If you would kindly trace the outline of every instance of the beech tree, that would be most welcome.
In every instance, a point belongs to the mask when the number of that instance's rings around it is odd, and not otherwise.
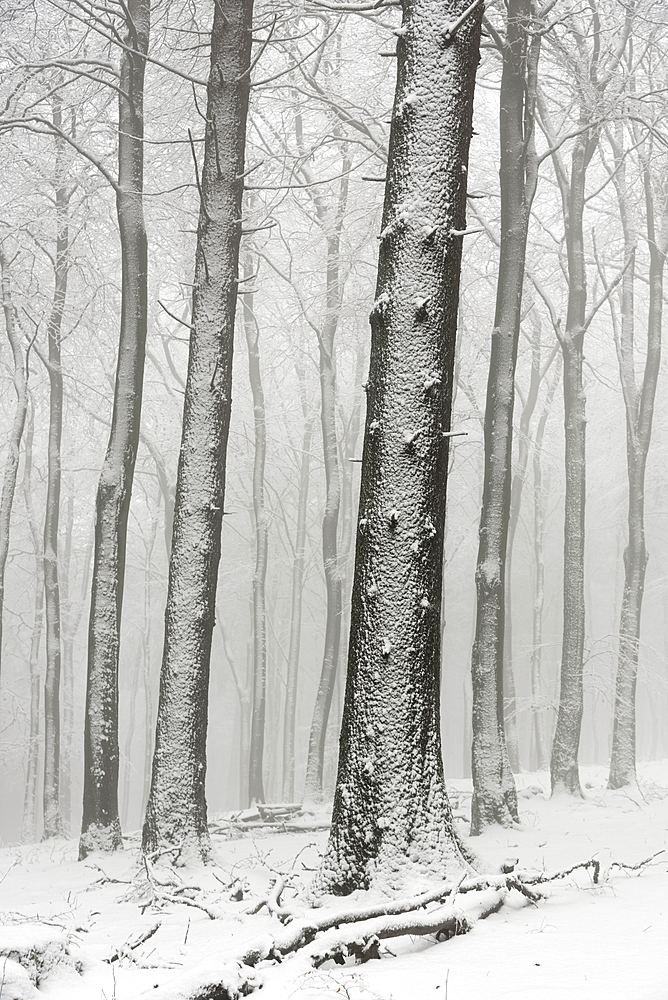
[[[5,326],[13,361],[13,379],[16,396],[16,406],[9,441],[9,448],[5,466],[0,504],[0,664],[2,657],[2,624],[4,604],[4,584],[5,570],[9,549],[11,517],[19,465],[19,453],[28,407],[28,396],[25,353],[22,347],[11,290],[10,263],[3,248],[0,248],[0,287]]]
[[[506,604],[506,553],[511,502],[514,383],[519,339],[527,238],[531,207],[536,188],[538,165],[534,142],[534,118],[540,34],[526,30],[538,20],[534,0],[508,0],[506,33],[503,38],[489,25],[501,51],[503,63],[500,99],[500,169],[501,217],[499,271],[485,415],[485,465],[476,578],[477,600],[476,627],[472,654],[473,712],[472,772],[474,789],[471,818],[471,834],[478,834],[490,823],[509,825],[519,820],[516,791],[507,752],[504,725],[504,635]]]
[[[252,0],[232,0],[224,7],[215,5],[211,35],[211,66],[207,90],[205,149],[200,184],[200,212],[197,236],[189,356],[176,493],[165,624],[165,636],[151,785],[143,830],[142,851],[150,853],[164,843],[179,847],[184,854],[205,857],[209,851],[205,790],[209,671],[225,491],[225,464],[231,405],[232,357],[242,219],[245,143],[250,81]]]
[[[111,430],[96,497],[95,541],[89,626],[84,753],[84,788],[82,829],[79,848],[80,859],[93,850],[113,850],[123,846],[118,810],[118,666],[128,519],[140,425],[147,318],[148,249],[143,209],[144,122],[143,117],[144,75],[150,28],[150,0],[128,0],[125,16],[126,40],[122,51],[118,108],[118,182],[114,184],[122,253],[121,324]]]
[[[554,50],[572,74],[566,85],[572,87],[577,118],[574,126],[569,170],[560,152],[568,133],[559,140],[545,95],[539,93],[538,106],[541,125],[546,136],[563,207],[568,295],[565,323],[558,336],[563,359],[563,375],[566,481],[564,523],[563,626],[559,708],[550,761],[552,791],[581,795],[578,760],[583,708],[583,675],[585,628],[585,598],[584,575],[586,472],[586,400],[583,377],[584,336],[602,302],[588,308],[584,220],[587,174],[599,141],[602,121],[606,118],[605,96],[627,45],[635,6],[631,4],[620,14],[612,14],[596,0],[591,0],[588,13],[569,16],[567,36],[550,37]],[[619,275],[606,294],[606,298],[622,275]]]
[[[663,312],[663,283],[668,240],[668,188],[665,177],[665,156],[657,154],[654,138],[658,122],[651,123],[649,135],[643,136],[639,122],[631,126],[631,139],[637,148],[645,205],[645,233],[649,254],[649,295],[646,332],[646,351],[638,382],[635,309],[636,251],[638,235],[632,191],[635,186],[629,177],[624,125],[620,122],[606,134],[614,156],[610,171],[616,190],[623,233],[625,269],[621,284],[619,314],[611,298],[611,314],[626,416],[628,488],[628,542],[623,554],[624,585],[620,617],[613,728],[609,780],[609,788],[619,788],[636,783],[636,747],[635,700],[639,655],[641,614],[648,555],[645,538],[645,478],[660,365]]]
[[[440,733],[440,627],[446,475],[461,253],[465,230],[467,166],[482,9],[479,3],[404,0],[402,25],[397,31],[397,84],[393,111],[375,301],[371,313],[371,348],[346,689],[331,834],[316,885],[339,895],[379,883],[396,890],[410,869],[419,877],[465,868],[469,860],[456,834],[444,783]]]

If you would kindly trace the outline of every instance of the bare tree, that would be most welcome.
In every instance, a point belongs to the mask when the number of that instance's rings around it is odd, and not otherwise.
[[[559,708],[551,755],[551,782],[553,791],[581,795],[578,760],[583,704],[583,667],[585,628],[584,562],[586,477],[586,401],[583,378],[584,336],[600,303],[587,311],[588,301],[584,227],[587,173],[599,141],[601,120],[607,113],[604,98],[627,44],[635,6],[631,3],[621,12],[622,22],[620,29],[613,17],[604,35],[599,1],[591,0],[588,13],[576,12],[569,19],[569,31],[565,38],[551,39],[558,57],[570,71],[578,120],[573,132],[569,171],[559,151],[568,135],[558,140],[545,98],[539,96],[540,121],[548,142],[563,208],[567,265],[568,299],[565,325],[559,337],[563,360],[566,491],[564,521],[563,628]]]
[[[503,58],[500,104],[500,142],[501,218],[499,271],[485,415],[485,466],[476,576],[477,601],[476,626],[472,657],[473,699],[473,737],[472,754],[473,794],[470,832],[477,835],[492,822],[507,826],[519,820],[516,791],[508,757],[504,725],[504,638],[506,603],[506,559],[511,500],[514,384],[519,338],[527,239],[531,207],[536,188],[538,164],[534,143],[534,118],[540,33],[530,32],[537,14],[533,0],[508,0],[506,34],[502,39],[490,24]]]
[[[28,404],[26,365],[25,353],[21,345],[20,331],[16,322],[14,306],[12,299],[10,275],[10,263],[3,249],[0,249],[0,284],[5,325],[13,360],[13,381],[17,399],[13,422],[9,438],[0,506],[0,663],[2,654],[2,624],[4,605],[4,585],[5,571],[9,549],[11,516],[18,472],[20,447],[25,423]]]
[[[266,413],[260,363],[259,326],[254,311],[254,295],[252,289],[244,289],[242,293],[243,324],[248,353],[248,370],[253,402],[254,436],[252,500],[255,543],[255,561],[252,592],[253,646],[253,687],[251,721],[249,770],[249,794],[251,803],[265,801],[263,767],[267,686],[266,583],[268,548],[268,520],[265,505],[264,473],[267,447]],[[251,257],[247,254],[244,264],[244,282],[252,281],[253,276]]]
[[[462,239],[465,232],[466,178],[482,6],[461,0],[445,7],[433,0],[405,0],[397,47],[398,69],[378,267],[377,294],[371,314],[372,337],[347,679],[332,827],[317,885],[341,895],[376,883],[395,890],[410,871],[419,877],[465,868],[468,861],[455,831],[443,776],[440,731],[440,625],[447,460]]]
[[[147,240],[143,209],[144,121],[143,110],[145,65],[150,33],[150,0],[129,0],[125,9],[126,43],[122,53],[118,110],[118,177],[116,203],[122,250],[121,325],[110,437],[97,491],[94,560],[88,640],[88,661],[84,747],[84,793],[82,828],[79,849],[81,859],[94,850],[115,850],[123,845],[118,810],[118,665],[128,518],[140,426],[147,319]]]
[[[206,856],[209,851],[205,790],[208,686],[224,502],[226,453],[231,405],[232,356],[242,216],[246,124],[250,84],[252,0],[232,0],[223,8],[216,3],[211,34],[211,67],[208,85],[204,160],[200,185],[201,204],[197,237],[189,359],[178,470],[157,725],[150,792],[143,831],[143,851],[152,853],[162,842],[178,846],[185,855]]]
[[[631,195],[631,183],[627,175],[627,153],[623,144],[623,127],[621,122],[607,134],[615,158],[611,174],[616,189],[624,238],[624,257],[628,264],[622,280],[620,316],[610,300],[626,419],[628,487],[628,540],[624,555],[624,585],[620,618],[615,703],[609,781],[609,788],[619,788],[636,782],[636,738],[635,697],[639,654],[641,614],[648,557],[645,541],[645,472],[651,437],[655,398],[660,367],[663,308],[663,281],[668,243],[668,185],[665,178],[665,157],[653,157],[653,134],[644,139],[635,128],[633,139],[638,148],[645,203],[647,245],[649,250],[649,294],[646,350],[641,380],[638,385],[635,337],[634,293],[637,232]]]
[[[52,305],[47,326],[49,394],[49,424],[47,490],[43,540],[47,663],[44,690],[44,712],[45,716],[44,739],[45,748],[43,801],[44,821],[43,838],[61,835],[65,830],[60,803],[61,691],[61,612],[58,547],[61,482],[61,448],[63,417],[63,377],[61,359],[61,341],[69,272],[69,202],[74,189],[68,179],[68,169],[65,157],[66,141],[56,133],[55,142],[56,148],[54,186],[56,217],[56,250],[54,260],[54,289]],[[62,102],[57,95],[53,108],[53,123],[57,133],[63,131]]]

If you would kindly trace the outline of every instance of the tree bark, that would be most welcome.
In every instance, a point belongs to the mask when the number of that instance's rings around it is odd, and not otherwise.
[[[25,423],[28,404],[26,361],[17,327],[11,293],[9,262],[4,254],[0,249],[0,284],[6,331],[12,353],[13,365],[13,379],[17,399],[13,422],[9,437],[7,454],[0,505],[0,666],[2,653],[5,569],[9,550],[11,516],[18,472],[20,447]]]
[[[650,257],[649,276],[649,300],[647,324],[647,350],[641,387],[637,387],[635,373],[633,295],[635,244],[629,221],[624,174],[617,173],[616,182],[625,236],[625,256],[633,261],[623,278],[621,332],[617,342],[619,364],[626,415],[628,487],[628,542],[623,556],[625,575],[620,620],[612,744],[608,786],[615,789],[636,783],[636,725],[635,710],[642,602],[648,555],[645,542],[644,505],[646,463],[650,444],[654,404],[660,367],[663,300],[663,279],[668,241],[668,215],[664,182],[658,182],[663,195],[661,211],[657,211],[653,179],[649,162],[641,155],[645,196],[647,236]],[[626,165],[622,162],[619,170],[624,171]]]
[[[34,417],[31,409],[28,415],[25,436],[25,452],[23,482],[23,495],[35,556],[35,602],[29,659],[30,703],[29,743],[25,782],[23,815],[21,839],[23,843],[32,843],[37,837],[37,795],[39,772],[41,682],[39,656],[44,618],[44,574],[43,547],[33,503],[33,488],[32,471],[34,428]]]
[[[265,801],[263,770],[267,685],[266,595],[265,590],[268,548],[268,524],[264,498],[264,476],[267,440],[265,403],[261,376],[259,342],[259,327],[253,310],[254,300],[252,291],[243,291],[242,296],[243,323],[248,352],[248,369],[253,403],[254,427],[253,496],[253,521],[255,541],[255,561],[252,590],[253,654],[253,682],[249,766],[249,792],[251,804]],[[244,279],[249,281],[253,274],[250,256],[244,261]]]
[[[125,48],[121,61],[121,91],[119,100],[117,213],[121,240],[122,268],[121,323],[111,433],[97,491],[93,579],[89,626],[85,728],[83,818],[79,849],[80,859],[95,850],[116,850],[123,846],[118,810],[118,670],[128,519],[140,427],[147,320],[147,240],[143,209],[143,112],[145,57],[148,50],[150,26],[150,0],[128,0],[126,18],[127,40],[133,51]]]
[[[338,529],[342,490],[336,421],[337,394],[336,373],[335,337],[340,317],[343,295],[343,278],[341,272],[341,234],[348,196],[348,158],[344,151],[339,197],[334,209],[325,206],[321,197],[313,196],[319,221],[327,236],[326,296],[325,319],[318,338],[321,397],[321,424],[326,485],[325,507],[322,526],[322,545],[327,607],[323,659],[310,732],[304,796],[305,801],[319,801],[322,797],[326,737],[339,657],[342,617],[342,583],[338,549]]]
[[[563,360],[565,455],[563,626],[559,708],[550,761],[552,793],[565,792],[578,796],[582,795],[579,777],[578,757],[583,709],[583,685],[585,618],[584,570],[586,475],[586,401],[583,382],[584,338],[592,314],[587,318],[587,284],[583,222],[587,170],[599,141],[599,118],[606,89],[627,45],[634,9],[633,4],[623,10],[624,26],[612,39],[612,46],[603,53],[601,46],[602,30],[598,5],[592,1],[590,8],[591,50],[586,49],[582,25],[576,20],[573,27],[576,56],[575,92],[579,114],[571,157],[570,177],[565,169],[548,115],[541,107],[541,115],[548,139],[563,207],[567,264],[568,298],[565,328],[559,337]]]
[[[565,329],[560,341],[563,359],[565,451],[563,629],[559,708],[550,763],[552,792],[564,791],[577,796],[582,796],[579,778],[578,756],[583,708],[583,665],[585,626],[584,557],[585,547],[586,455],[586,402],[583,380],[583,367],[587,288],[583,225],[586,173],[598,141],[588,129],[576,138],[572,156],[570,181],[567,194],[566,239],[568,274],[568,302]],[[584,110],[580,121],[585,129],[590,124]]]
[[[442,877],[466,867],[469,862],[456,833],[444,783],[440,734],[440,619],[448,445],[461,255],[466,205],[466,176],[482,7],[469,10],[466,0],[443,5],[434,0],[405,0],[397,47],[398,65],[375,301],[371,314],[371,349],[346,690],[331,834],[315,887],[340,894],[375,885],[394,892],[406,881]],[[468,15],[452,36],[448,33],[453,22],[466,11]]]
[[[308,504],[311,452],[314,420],[307,406],[304,393],[302,393],[302,406],[304,422],[299,478],[298,504],[292,578],[290,627],[284,717],[283,764],[283,780],[282,793],[284,801],[290,802],[294,799],[295,747],[295,735],[302,614]]]
[[[43,840],[66,832],[60,804],[60,763],[61,724],[60,711],[61,679],[61,614],[58,545],[61,481],[61,447],[63,416],[63,381],[61,361],[62,324],[66,300],[69,269],[69,232],[68,209],[70,194],[67,187],[64,160],[65,140],[56,137],[55,196],[57,236],[54,272],[54,296],[47,329],[48,347],[49,405],[48,460],[47,490],[43,539],[46,635],[46,670],[44,690],[44,777],[43,800],[44,823]],[[54,126],[62,128],[62,109],[60,101],[56,100],[53,111]]]
[[[473,793],[471,823],[471,835],[479,835],[488,824],[499,823],[506,826],[519,821],[517,797],[506,745],[504,718],[504,640],[506,601],[506,563],[511,494],[514,385],[519,336],[528,226],[537,177],[537,162],[533,145],[536,75],[540,40],[536,34],[530,42],[525,28],[534,14],[533,0],[509,0],[506,35],[502,50],[503,64],[500,105],[501,167],[501,222],[499,272],[485,416],[485,464],[476,579],[477,604],[475,636],[472,657],[473,701],[473,738],[472,755]]]
[[[209,851],[205,792],[208,683],[225,488],[225,464],[231,404],[232,356],[238,273],[246,123],[249,93],[252,0],[230,0],[224,8],[216,4],[211,39],[211,69],[208,86],[205,149],[201,183],[201,204],[197,240],[190,347],[176,493],[158,713],[151,787],[143,832],[143,850],[150,853],[164,843],[178,846],[185,856],[206,857]]]

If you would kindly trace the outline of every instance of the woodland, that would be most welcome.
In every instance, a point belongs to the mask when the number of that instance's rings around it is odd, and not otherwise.
[[[231,1000],[258,990],[275,1000],[343,995],[351,1000],[528,995],[659,999],[668,975],[661,938],[668,799],[668,583],[666,371],[661,352],[668,234],[668,13],[662,0],[65,0],[0,0],[0,999],[79,997]],[[593,961],[587,936],[597,924],[608,945]]]

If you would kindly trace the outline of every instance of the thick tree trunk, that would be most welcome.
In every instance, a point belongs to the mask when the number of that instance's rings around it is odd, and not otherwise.
[[[624,276],[622,325],[618,353],[626,411],[628,484],[628,542],[624,554],[625,577],[620,620],[620,629],[609,787],[617,788],[636,783],[636,733],[635,700],[639,653],[641,614],[648,555],[645,544],[644,503],[646,461],[650,445],[654,403],[660,367],[663,300],[663,279],[668,241],[668,213],[664,202],[659,219],[655,219],[655,201],[649,165],[645,162],[643,166],[647,220],[647,232],[650,255],[649,286],[649,306],[647,324],[647,351],[641,388],[636,389],[633,344],[633,262]],[[618,178],[617,189],[623,198],[624,188]],[[633,250],[628,245],[627,256]],[[661,223],[657,234],[657,220]]]
[[[500,107],[501,162],[501,222],[499,272],[485,416],[485,465],[476,580],[477,601],[476,628],[472,657],[473,699],[473,735],[472,760],[473,788],[471,834],[479,834],[488,824],[499,823],[506,826],[519,821],[516,791],[507,753],[504,720],[504,640],[506,601],[506,559],[511,496],[514,383],[520,326],[523,282],[530,211],[535,190],[537,164],[533,146],[534,109],[538,42],[528,45],[527,23],[534,13],[533,0],[509,0],[506,37],[502,48],[503,62]]]
[[[44,777],[43,800],[44,824],[43,839],[63,834],[65,830],[60,803],[60,763],[61,724],[60,709],[61,681],[61,615],[58,546],[61,480],[61,447],[63,416],[63,380],[61,362],[61,348],[62,324],[66,300],[69,266],[69,234],[68,211],[69,196],[64,171],[64,139],[56,138],[55,194],[57,235],[54,275],[54,297],[47,329],[48,345],[49,405],[48,462],[47,489],[44,529],[44,565],[46,640],[46,670],[44,690]],[[62,128],[62,113],[60,103],[55,103],[53,114],[54,126]]]
[[[290,629],[285,700],[283,748],[283,779],[282,794],[284,801],[291,802],[294,796],[296,707],[297,701],[302,614],[308,504],[311,452],[314,421],[303,396],[302,402],[304,425],[300,466],[297,519],[292,577]]]
[[[124,50],[121,62],[121,92],[119,100],[117,213],[121,240],[122,270],[121,324],[111,432],[96,496],[95,548],[88,642],[88,664],[84,745],[84,785],[82,830],[79,849],[81,859],[93,850],[114,850],[123,846],[118,810],[118,669],[128,518],[140,426],[147,319],[147,242],[143,208],[143,111],[145,56],[148,50],[150,23],[150,0],[127,0],[127,39],[134,52]]]
[[[254,301],[253,292],[247,291],[242,294],[243,323],[248,352],[248,369],[253,403],[254,427],[253,496],[253,521],[255,541],[255,561],[252,592],[253,654],[253,682],[249,766],[249,793],[251,803],[265,801],[263,770],[267,684],[266,596],[265,590],[268,548],[268,524],[264,498],[264,475],[267,439],[265,402],[261,376],[259,342],[259,328],[253,311]],[[244,261],[244,279],[249,281],[253,273],[250,257]]]
[[[440,620],[448,443],[461,256],[466,206],[466,176],[482,7],[469,10],[466,0],[443,5],[435,0],[406,0],[397,46],[398,74],[392,124],[376,298],[371,315],[372,337],[346,691],[331,836],[316,887],[341,894],[378,884],[393,892],[407,880],[446,877],[469,862],[455,831],[444,782],[440,738]],[[452,36],[448,30],[464,11],[468,15]]]
[[[9,548],[11,516],[18,471],[20,446],[24,428],[28,404],[26,365],[25,357],[20,341],[20,335],[16,325],[10,285],[9,263],[4,253],[0,250],[0,287],[2,295],[2,304],[7,335],[12,353],[13,365],[13,379],[17,400],[13,423],[10,431],[0,506],[0,664],[2,656],[4,593],[4,585],[5,571]]]
[[[39,773],[41,681],[39,657],[44,617],[44,576],[43,547],[33,503],[32,463],[34,431],[34,414],[30,408],[25,435],[25,453],[23,483],[23,495],[35,556],[35,600],[29,659],[30,701],[29,745],[25,781],[23,817],[21,839],[23,843],[33,842],[37,835],[37,794]]]
[[[252,0],[229,0],[225,7],[215,6],[211,43],[211,69],[208,87],[207,120],[196,257],[189,359],[177,483],[156,736],[151,785],[143,833],[143,851],[152,853],[162,843],[179,846],[185,855],[206,856],[209,850],[205,793],[208,687],[225,487],[225,466],[231,404],[232,356],[237,291],[246,123],[249,93]]]

